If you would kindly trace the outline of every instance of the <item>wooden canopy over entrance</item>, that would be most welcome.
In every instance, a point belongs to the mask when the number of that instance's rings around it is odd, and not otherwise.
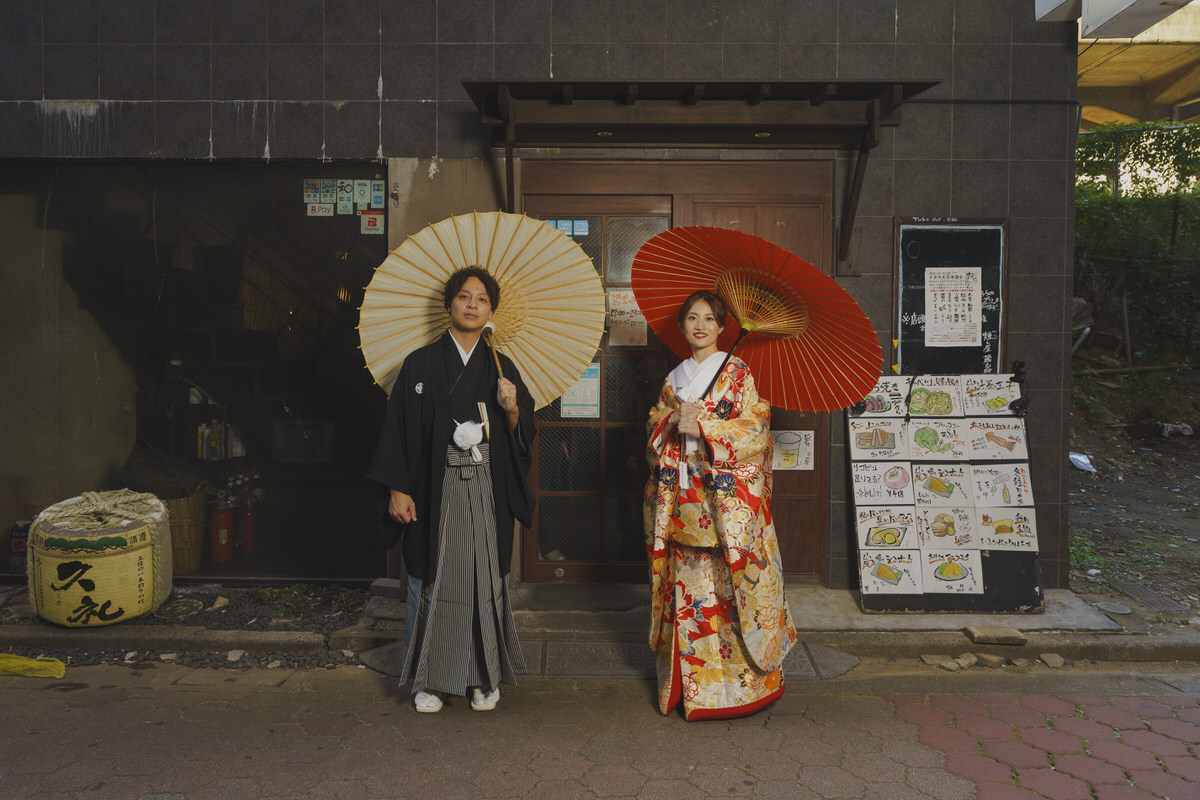
[[[878,144],[881,126],[899,126],[903,102],[936,85],[937,81],[878,82],[874,81],[777,81],[773,82],[695,81],[466,81],[462,83],[491,132],[491,145],[506,150],[506,207],[514,210],[513,149],[520,147],[587,147],[789,149],[858,149],[858,158],[839,227],[837,260],[845,260],[869,152]]]

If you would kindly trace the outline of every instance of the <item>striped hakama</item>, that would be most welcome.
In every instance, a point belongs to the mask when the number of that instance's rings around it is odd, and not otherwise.
[[[516,632],[507,585],[499,571],[494,504],[488,444],[477,445],[481,460],[475,462],[471,450],[460,450],[452,444],[447,448],[434,581],[423,586],[412,646],[408,647],[401,677],[401,684],[411,679],[414,692],[422,689],[464,696],[471,687],[481,687],[485,692],[499,687],[500,682],[516,683],[515,674],[525,668]]]

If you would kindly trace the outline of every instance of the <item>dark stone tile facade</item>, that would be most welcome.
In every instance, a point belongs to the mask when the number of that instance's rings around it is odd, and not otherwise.
[[[0,156],[11,158],[337,159],[490,157],[481,123],[460,82],[467,79],[588,80],[933,80],[941,83],[903,108],[901,127],[884,131],[884,142],[872,153],[856,221],[862,274],[842,282],[878,320],[891,320],[894,218],[932,216],[1008,221],[1008,358],[1027,361],[1033,390],[1034,469],[1045,585],[1065,586],[1067,562],[1066,414],[1069,404],[1067,309],[1070,294],[1076,40],[1074,25],[1036,23],[1031,0],[450,0],[20,0],[6,4],[0,42]],[[832,439],[829,582],[840,587],[853,579],[853,543],[847,535],[844,435]],[[823,152],[791,157],[836,159],[835,217],[854,166],[847,153]],[[680,151],[638,153],[642,158],[738,158],[741,154]]]

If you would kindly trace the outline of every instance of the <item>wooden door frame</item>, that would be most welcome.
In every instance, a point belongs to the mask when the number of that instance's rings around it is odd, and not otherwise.
[[[671,220],[673,226],[694,224],[696,201],[703,203],[719,197],[730,202],[738,197],[755,198],[761,205],[772,201],[787,204],[814,202],[820,205],[820,253],[806,253],[804,257],[827,274],[832,274],[834,161],[830,160],[814,161],[592,161],[522,160],[519,169],[521,188],[517,198],[523,211],[528,198],[609,196],[611,200],[632,195],[671,196]],[[829,495],[830,473],[834,459],[828,457],[825,469],[817,475],[817,501],[823,504],[825,523],[817,538],[816,577],[824,585],[828,578],[832,501]],[[818,421],[815,446],[829,454],[829,415]],[[773,428],[785,429],[805,415],[776,408]],[[602,570],[595,577],[603,581]],[[777,495],[784,500],[786,493]]]

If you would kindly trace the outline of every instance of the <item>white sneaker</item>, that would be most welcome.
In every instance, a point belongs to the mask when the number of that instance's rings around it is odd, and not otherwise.
[[[485,694],[479,687],[473,688],[473,695],[471,701],[471,708],[475,711],[489,711],[495,709],[499,701],[501,691],[497,688]]]
[[[424,690],[419,690],[414,697],[414,706],[416,711],[420,713],[435,713],[441,710],[443,706],[443,701],[435,692]]]

